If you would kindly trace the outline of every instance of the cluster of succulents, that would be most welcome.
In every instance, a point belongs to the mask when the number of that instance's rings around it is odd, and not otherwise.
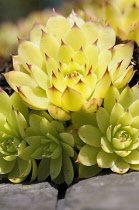
[[[50,177],[52,181],[58,184],[65,182],[69,185],[73,182],[75,175],[81,178],[85,178],[93,176],[97,174],[104,168],[109,168],[114,172],[122,174],[130,170],[139,170],[139,86],[135,85],[131,89],[128,84],[131,80],[135,72],[131,64],[134,48],[134,44],[132,40],[124,44],[116,44],[116,34],[113,28],[109,24],[107,25],[100,21],[84,20],[73,11],[67,18],[53,11],[45,25],[36,22],[32,28],[28,41],[19,38],[18,55],[13,56],[13,64],[14,70],[4,74],[5,79],[15,92],[10,97],[1,88],[0,93],[0,179],[6,178],[15,183],[23,182],[29,176],[32,183],[35,180],[42,181]]]
[[[124,0],[87,0],[89,1],[82,0],[78,0],[74,2],[74,6],[75,10],[78,14],[82,16],[82,18],[86,20],[90,18],[90,17],[94,20],[100,19],[104,24],[108,24],[109,23],[113,28],[116,34],[120,39],[125,40],[133,40],[137,42],[137,44],[139,44],[139,40],[138,36],[139,32],[139,1],[137,0],[128,0],[130,1]],[[70,4],[66,3],[65,2],[63,14],[64,12],[66,7],[71,8]]]

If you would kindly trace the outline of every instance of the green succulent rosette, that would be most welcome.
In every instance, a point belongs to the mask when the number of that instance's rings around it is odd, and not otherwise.
[[[93,115],[92,119],[86,115],[85,122],[79,123],[78,125],[78,121],[81,121],[80,117],[80,113],[73,113],[72,120],[75,127],[77,128],[79,137],[84,143],[79,152],[77,160],[80,163],[79,174],[80,177],[88,177],[98,173],[101,169],[106,168],[110,168],[114,172],[122,174],[126,172],[131,169],[135,170],[139,170],[139,86],[137,85],[131,88],[127,86],[121,93],[118,89],[113,86],[111,86],[105,98],[103,107],[99,107],[97,111]]]
[[[27,128],[28,122],[28,108],[23,104],[22,100],[18,94],[16,93],[9,97],[1,88],[0,91],[0,178],[7,178],[12,182],[17,183],[21,182],[26,179],[26,178],[30,173],[32,171],[31,181],[35,180],[37,175],[37,166],[35,160],[25,160],[21,158],[20,157],[21,152],[26,148],[27,144],[24,138],[25,136],[25,129]]]
[[[72,133],[66,132],[66,125],[61,122],[53,120],[47,112],[41,111],[43,112],[38,112],[30,114],[29,122],[29,126],[26,130],[26,137],[25,139],[29,146],[27,146],[19,156],[28,161],[30,158],[40,160],[38,168],[38,181],[42,181],[46,179],[49,175],[54,182],[58,184],[65,182],[70,185],[73,180],[74,176],[74,170],[76,167],[75,161],[77,157],[76,153],[74,150],[74,139]]]
[[[68,18],[54,12],[47,22],[45,26],[36,22],[30,34],[30,41],[20,40],[19,38],[18,55],[13,57],[14,70],[5,74],[6,80],[13,89],[20,94],[26,105],[35,110],[48,110],[52,117],[61,121],[70,120],[71,116],[69,113],[84,110],[90,113],[95,112],[98,106],[100,106],[102,102],[102,98],[104,98],[111,83],[118,88],[123,88],[131,79],[134,73],[132,64],[129,67],[133,52],[133,43],[132,41],[126,44],[115,45],[116,36],[114,30],[109,25],[105,26],[100,22],[94,22],[90,20],[86,22],[75,13],[73,11]]]

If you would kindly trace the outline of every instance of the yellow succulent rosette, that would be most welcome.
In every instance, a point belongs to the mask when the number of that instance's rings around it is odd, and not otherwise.
[[[38,110],[48,110],[53,118],[61,120],[68,120],[71,118],[70,113],[82,110],[91,113],[96,111],[97,107],[101,105],[102,101],[106,94],[109,88],[111,83],[118,88],[123,88],[131,79],[134,73],[133,70],[133,66],[129,66],[133,52],[133,43],[132,41],[126,44],[115,45],[116,36],[114,30],[108,25],[104,26],[101,22],[94,22],[90,20],[86,22],[75,13],[73,11],[67,19],[54,11],[45,26],[36,22],[30,34],[30,41],[26,41],[19,39],[18,55],[13,57],[13,63],[15,71],[12,71],[5,74],[6,80],[13,89],[20,94],[24,101],[30,108]]]

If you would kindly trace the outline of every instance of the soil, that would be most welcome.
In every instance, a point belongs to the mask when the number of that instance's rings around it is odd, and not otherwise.
[[[12,70],[13,70],[12,59],[11,57],[7,58],[0,57],[0,87],[8,93],[8,95],[10,95],[14,92],[13,91],[6,81],[3,75],[2,74],[6,73]]]

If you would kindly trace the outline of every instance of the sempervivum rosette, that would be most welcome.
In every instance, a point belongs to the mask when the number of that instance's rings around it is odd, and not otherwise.
[[[34,159],[30,160],[32,159],[25,160],[20,157],[21,152],[26,148],[27,144],[27,143],[24,138],[25,138],[25,129],[27,128],[28,120],[28,109],[23,103],[21,99],[17,93],[14,93],[10,98],[1,88],[0,90],[0,178],[4,178],[3,177],[7,178],[12,182],[17,183],[21,182],[27,178],[31,171],[32,169],[32,174],[31,181],[35,180],[37,175],[37,167],[36,163]]]
[[[92,121],[89,119],[80,127],[77,122],[77,116],[79,120],[79,116],[76,112],[76,121],[73,113],[73,123],[78,129],[78,134],[84,144],[80,150],[77,161],[81,164],[80,171],[80,177],[86,176],[86,177],[91,175],[91,173],[97,173],[100,168],[110,168],[114,172],[121,173],[125,173],[130,169],[139,170],[139,108],[139,86],[137,85],[131,88],[127,87],[120,93],[115,87],[111,86],[104,100],[104,107],[99,107],[97,111],[94,115]],[[88,174],[85,173],[85,167],[88,171]]]
[[[48,20],[46,26],[36,23],[33,28],[30,35],[30,41],[26,41],[19,39],[18,55],[13,57],[14,71],[4,74],[7,81],[14,90],[20,94],[26,104],[31,108],[41,110],[48,110],[51,115],[56,119],[63,120],[69,120],[71,111],[73,112],[81,110],[85,110],[89,112],[94,112],[101,103],[111,83],[111,82],[118,88],[122,88],[129,82],[133,75],[133,67],[129,66],[133,51],[133,41],[126,44],[115,45],[115,39],[116,37],[113,29],[108,25],[103,27],[102,23],[89,21],[85,22],[73,12],[71,14],[68,18],[63,17],[55,12],[52,15]]]
[[[76,153],[74,149],[74,139],[72,133],[66,131],[66,125],[58,121],[52,119],[46,112],[42,111],[43,112],[33,113],[31,114],[29,120],[29,126],[26,130],[26,136],[25,140],[30,145],[26,147],[20,155],[20,157],[26,160],[35,159],[40,160],[38,168],[38,181],[42,181],[46,179],[49,175],[54,182],[59,184],[65,182],[70,185],[73,180],[75,164]]]

